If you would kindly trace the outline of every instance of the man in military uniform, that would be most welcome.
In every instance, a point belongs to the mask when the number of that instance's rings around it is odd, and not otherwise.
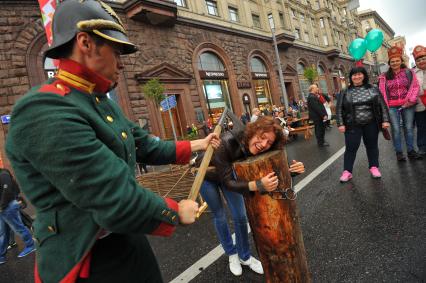
[[[37,211],[34,229],[37,244],[35,282],[162,282],[160,271],[145,234],[168,236],[172,233],[178,223],[187,224],[194,222],[198,206],[195,202],[186,199],[178,203],[170,199],[163,199],[150,191],[140,187],[134,176],[136,162],[151,164],[188,163],[191,151],[204,150],[210,143],[216,148],[219,144],[218,136],[211,134],[203,140],[175,142],[158,141],[150,137],[147,132],[126,119],[116,104],[107,98],[106,93],[116,85],[122,64],[119,56],[132,53],[138,50],[129,40],[121,21],[110,7],[100,1],[90,0],[67,0],[58,5],[53,22],[53,44],[46,52],[46,56],[59,60],[59,70],[54,78],[28,92],[14,107],[6,147],[7,153],[22,189]]]

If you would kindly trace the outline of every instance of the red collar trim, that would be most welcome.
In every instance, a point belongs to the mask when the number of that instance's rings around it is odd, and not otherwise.
[[[109,91],[112,85],[111,81],[96,73],[84,66],[79,63],[69,59],[59,59],[59,69],[56,78],[62,81],[69,86],[73,87],[88,93],[92,94],[93,92],[105,94]]]

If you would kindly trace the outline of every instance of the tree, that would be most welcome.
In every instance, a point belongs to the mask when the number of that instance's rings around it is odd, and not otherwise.
[[[317,70],[313,67],[306,67],[304,71],[304,76],[308,81],[311,84],[313,84],[316,80],[318,78],[318,74]]]
[[[160,81],[158,79],[154,78],[146,82],[146,83],[143,87],[143,92],[145,97],[149,99],[154,101],[157,105],[160,105],[160,102],[165,98],[164,93],[164,87]]]

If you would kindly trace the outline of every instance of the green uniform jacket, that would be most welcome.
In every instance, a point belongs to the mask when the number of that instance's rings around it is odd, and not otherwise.
[[[147,132],[126,119],[115,102],[108,99],[104,92],[96,93],[101,87],[95,86],[91,94],[72,87],[74,78],[70,80],[63,76],[67,84],[58,84],[62,80],[52,79],[43,86],[31,90],[14,106],[6,147],[7,153],[23,192],[35,207],[37,214],[34,226],[34,235],[38,244],[36,258],[38,272],[43,282],[58,282],[68,276],[72,269],[79,264],[91,248],[102,230],[123,234],[149,234],[157,230],[162,222],[177,226],[178,220],[176,212],[168,207],[162,198],[139,185],[135,179],[135,169],[136,161],[155,165],[189,161],[190,149],[189,141],[180,143],[157,141],[149,136]],[[73,62],[71,71],[78,67]]]

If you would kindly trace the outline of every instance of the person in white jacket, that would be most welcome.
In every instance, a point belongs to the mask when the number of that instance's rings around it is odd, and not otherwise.
[[[426,99],[426,47],[419,45],[414,48],[413,54],[416,64],[416,68],[413,68],[420,86],[419,95],[417,99],[417,103],[415,111],[415,121],[417,128],[417,141],[418,153],[421,155],[426,155]]]

